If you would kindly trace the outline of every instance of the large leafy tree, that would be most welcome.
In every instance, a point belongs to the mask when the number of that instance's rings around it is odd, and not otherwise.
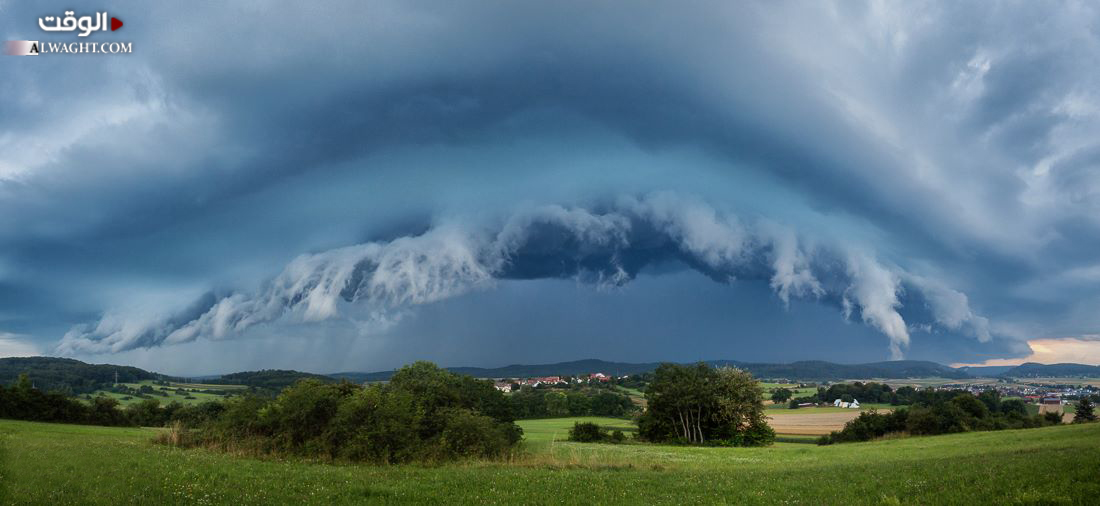
[[[695,444],[718,441],[734,444],[766,444],[774,438],[774,434],[764,421],[763,392],[758,383],[748,372],[731,368],[714,368],[700,363],[689,366],[663,364],[655,371],[653,380],[647,388],[648,409],[639,420],[639,427],[642,437],[656,441],[677,440]]]

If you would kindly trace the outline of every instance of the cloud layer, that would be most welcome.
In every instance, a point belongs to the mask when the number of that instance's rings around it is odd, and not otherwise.
[[[947,287],[932,284],[899,269],[884,266],[868,254],[839,244],[819,245],[802,240],[791,231],[773,223],[749,223],[696,200],[665,193],[640,198],[621,198],[599,211],[553,205],[538,207],[512,215],[494,228],[449,222],[438,224],[422,234],[357,245],[298,257],[257,294],[234,293],[220,298],[207,294],[185,312],[139,324],[110,315],[94,325],[77,327],[65,335],[56,351],[63,354],[117,352],[138,348],[189,342],[199,338],[220,339],[235,338],[254,325],[273,322],[286,317],[299,322],[315,322],[340,317],[343,303],[361,303],[371,310],[373,318],[388,319],[403,308],[435,302],[487,287],[502,279],[572,278],[604,287],[623,286],[651,264],[681,262],[722,283],[745,279],[767,280],[782,303],[789,304],[791,297],[819,298],[840,304],[846,318],[856,316],[888,337],[891,357],[900,358],[910,339],[907,323],[899,312],[904,297],[912,301],[928,301],[933,323],[956,331],[964,327],[982,342],[990,339],[987,320],[971,312],[966,296]]]

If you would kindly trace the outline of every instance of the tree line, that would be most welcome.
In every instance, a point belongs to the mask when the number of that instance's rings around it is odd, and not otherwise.
[[[513,391],[509,399],[514,415],[518,419],[525,419],[576,416],[596,416],[619,417],[629,416],[637,410],[629,396],[603,388],[575,388],[565,391],[540,389],[524,387]]]
[[[1060,424],[1062,420],[1062,414],[1049,412],[1042,415],[1029,415],[1027,405],[1020,399],[1002,399],[999,392],[992,390],[983,391],[976,396],[964,390],[937,391],[929,388],[919,391],[910,407],[882,413],[873,411],[864,412],[846,424],[843,429],[821,437],[818,444],[866,441],[895,433],[905,433],[913,435],[931,435],[975,431],[1032,428]],[[1087,398],[1079,404],[1078,409],[1088,413],[1077,418],[1086,422],[1092,410]]]
[[[809,403],[831,403],[838,399],[844,402],[851,402],[858,399],[861,403],[878,403],[896,405],[908,405],[920,401],[921,391],[909,386],[905,386],[895,390],[887,384],[872,382],[855,382],[851,383],[839,383],[824,387],[818,387],[817,393],[809,395],[790,399],[790,395],[784,396],[777,390],[772,400],[778,403],[786,402],[789,397],[789,407],[796,410],[800,404]]]

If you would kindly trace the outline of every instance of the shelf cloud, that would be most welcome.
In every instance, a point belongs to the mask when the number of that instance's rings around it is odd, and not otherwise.
[[[341,317],[340,306],[346,303],[367,305],[378,314],[458,296],[473,290],[491,289],[495,280],[516,279],[571,278],[605,288],[625,285],[643,269],[656,263],[681,262],[722,283],[743,279],[767,280],[783,304],[795,296],[822,299],[841,306],[846,318],[858,318],[887,336],[891,357],[900,358],[910,339],[906,321],[898,311],[904,298],[930,301],[932,323],[956,330],[964,326],[979,340],[989,341],[988,320],[971,312],[964,294],[877,262],[872,255],[839,245],[801,241],[793,231],[772,223],[750,223],[693,199],[665,193],[639,198],[625,197],[595,209],[542,206],[512,215],[494,227],[439,223],[423,233],[299,256],[256,294],[237,292],[219,298],[208,294],[184,312],[138,325],[110,316],[93,325],[78,326],[64,336],[56,350],[60,354],[117,352],[135,348],[187,342],[200,338],[219,339],[234,338],[250,327],[288,317],[305,323]]]

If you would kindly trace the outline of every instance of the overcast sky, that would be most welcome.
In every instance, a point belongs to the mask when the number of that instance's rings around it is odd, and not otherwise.
[[[262,367],[322,372],[388,369],[419,358],[454,365],[493,366],[590,358],[629,361],[724,359],[752,361],[928,359],[946,363],[1013,363],[1030,359],[1100,363],[1100,10],[1094,2],[642,2],[295,2],[99,2],[80,7],[78,16],[105,10],[126,23],[121,30],[82,37],[39,30],[38,17],[61,15],[72,3],[0,1],[0,32],[5,40],[132,42],[133,54],[0,56],[0,356],[43,354],[134,365],[170,374],[210,374]]]

